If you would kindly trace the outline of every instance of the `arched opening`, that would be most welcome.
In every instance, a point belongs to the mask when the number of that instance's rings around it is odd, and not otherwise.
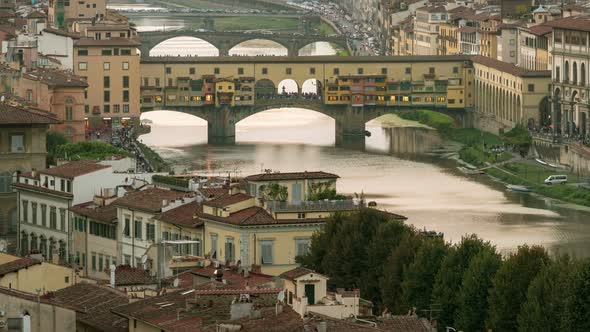
[[[339,46],[335,44],[328,42],[323,42],[314,42],[306,45],[300,49],[299,48],[298,55],[301,56],[321,56],[334,55],[341,54],[344,50]]]
[[[229,50],[229,55],[234,56],[288,56],[288,49],[284,46],[274,41],[263,39],[252,39],[240,43],[236,45]]]
[[[141,114],[141,122],[150,126],[150,132],[139,137],[139,141],[151,147],[157,147],[156,150],[163,158],[169,157],[179,152],[175,147],[181,147],[199,144],[205,144],[207,141],[207,121],[195,115],[181,112],[161,110],[163,111],[155,111],[145,112]],[[169,130],[172,126],[175,130]]]
[[[29,254],[29,239],[28,235],[26,231],[22,231],[20,234],[20,250],[21,256],[25,256]]]
[[[586,84],[586,74],[585,63],[581,63],[580,68],[580,85],[585,86]]]
[[[570,72],[569,61],[567,61],[565,62],[564,71],[564,83],[569,83],[570,76]]]
[[[554,133],[561,133],[562,121],[561,96],[561,92],[559,88],[557,88],[554,93],[553,96],[553,108],[555,115],[555,119],[553,119],[552,124],[552,129]]]
[[[242,120],[236,123],[236,140],[240,143],[271,143],[304,144],[313,145],[330,146],[335,144],[335,120],[332,118],[319,112],[307,109],[297,108],[276,108],[257,113]],[[277,154],[277,158],[281,163],[285,162],[285,168],[288,168],[289,162],[297,153],[288,148],[281,148],[281,151]]]
[[[219,50],[213,45],[205,40],[193,37],[183,36],[168,39],[158,44],[151,49],[148,56],[219,56]]]
[[[521,107],[521,101],[520,96],[517,96],[516,101],[516,110],[515,112],[513,121],[518,123],[521,122],[521,114],[522,116]]]
[[[572,67],[572,82],[573,84],[577,84],[578,83],[577,78],[578,80],[578,75],[577,62],[574,61]]]
[[[277,93],[281,95],[286,95],[297,96],[299,93],[299,87],[296,81],[292,79],[283,79],[278,85]]]
[[[272,81],[268,79],[262,79],[255,82],[255,88],[256,98],[259,99],[265,99],[274,97],[276,93],[276,88],[273,81]]]
[[[580,113],[579,110],[578,95],[578,91],[574,90],[572,93],[571,100],[571,109],[570,132],[568,133],[575,135],[579,134],[579,127],[580,121],[579,117]]]
[[[317,79],[308,79],[302,84],[301,89],[302,96],[307,99],[321,99],[322,95],[322,86],[321,82]]]
[[[541,101],[539,105],[539,125],[541,128],[546,128],[550,126],[552,121],[551,116],[551,109],[549,99],[549,97],[544,97]]]

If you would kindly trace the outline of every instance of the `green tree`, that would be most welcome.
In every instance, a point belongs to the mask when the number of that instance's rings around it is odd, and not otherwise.
[[[378,310],[382,309],[381,286],[380,282],[384,274],[384,265],[394,248],[398,247],[403,239],[409,234],[415,233],[413,229],[407,226],[401,221],[382,222],[378,226],[372,240],[367,246],[367,267],[363,276],[364,282],[360,284],[361,293],[365,298],[370,299]]]
[[[337,194],[336,189],[331,189],[335,186],[335,181],[326,181],[322,182],[315,182],[310,185],[310,194],[308,200],[311,201],[319,201],[328,199],[329,200],[341,200],[346,199],[346,196],[340,195]]]
[[[519,124],[501,136],[504,142],[513,146],[522,154],[527,154],[532,142],[532,138],[527,129],[523,125]]]
[[[500,268],[492,280],[492,287],[488,299],[489,306],[487,323],[489,328],[499,332],[506,331],[514,331],[518,329],[517,316],[523,303],[526,299],[526,293],[530,283],[549,260],[546,252],[541,246],[534,246],[530,247],[525,245],[518,248],[517,253],[511,255]]]
[[[131,156],[131,154],[126,151],[103,142],[93,141],[91,142],[86,142],[70,143],[58,146],[56,150],[56,157],[68,160],[100,160],[113,155]]]
[[[48,155],[47,156],[47,165],[56,165],[56,157],[58,148],[63,145],[70,143],[65,136],[58,132],[48,131],[46,138],[46,147]]]
[[[462,238],[461,242],[451,248],[448,254],[443,261],[437,275],[433,290],[432,302],[440,305],[442,310],[438,316],[437,322],[442,328],[454,325],[455,312],[458,305],[458,295],[464,274],[472,258],[484,249],[490,250],[492,248],[491,244],[480,239],[475,235],[471,235]]]
[[[409,266],[404,275],[404,279],[402,283],[402,298],[406,306],[411,307],[415,307],[419,310],[430,309],[432,291],[436,275],[448,251],[448,245],[444,242],[442,238],[427,238],[420,247],[413,262]]]
[[[458,305],[455,315],[454,326],[457,330],[470,331],[474,332],[485,331],[485,322],[487,311],[488,296],[492,283],[492,279],[496,272],[500,267],[502,263],[501,256],[496,252],[495,248],[486,248],[473,257],[464,273],[459,293],[457,297]]]
[[[590,259],[587,259],[579,264],[572,276],[570,287],[565,305],[565,310],[563,314],[563,319],[562,330],[575,332],[590,331]]]
[[[568,256],[562,256],[545,265],[531,283],[528,289],[526,302],[524,303],[518,316],[518,330],[522,332],[528,332],[545,331],[549,332],[556,331],[562,331],[561,324],[561,318],[565,302],[575,265]]]
[[[409,232],[404,234],[402,239],[397,247],[393,249],[384,267],[383,275],[380,281],[383,304],[387,307],[389,311],[395,314],[404,314],[411,308],[402,301],[402,285],[403,277],[410,264],[414,261],[415,255],[423,241],[422,236]]]
[[[272,183],[267,185],[266,185],[263,190],[263,196],[266,201],[279,201],[284,202],[287,200],[288,196],[288,192],[287,187],[279,185],[278,183]]]

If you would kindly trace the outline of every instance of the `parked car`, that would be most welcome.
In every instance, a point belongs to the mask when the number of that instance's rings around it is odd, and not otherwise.
[[[565,175],[552,175],[550,176],[543,182],[547,185],[560,184],[564,184],[568,182],[568,177]]]

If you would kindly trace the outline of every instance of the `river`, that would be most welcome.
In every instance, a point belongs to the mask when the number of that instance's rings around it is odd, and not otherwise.
[[[152,147],[174,166],[177,171],[191,170],[212,174],[236,173],[242,176],[259,172],[263,169],[282,171],[322,170],[339,174],[338,191],[347,194],[364,193],[367,198],[378,203],[379,208],[406,215],[409,223],[421,228],[443,232],[447,241],[458,242],[462,235],[474,233],[496,245],[503,252],[509,252],[526,243],[543,245],[552,253],[567,253],[579,257],[590,257],[590,210],[576,208],[537,196],[507,192],[502,185],[484,176],[468,177],[458,172],[455,161],[413,153],[406,148],[417,146],[425,142],[414,142],[413,129],[392,129],[377,121],[368,122],[367,129],[373,134],[367,139],[365,149],[361,151],[334,147],[335,125],[332,119],[316,112],[299,109],[281,109],[266,111],[247,118],[236,125],[236,146],[208,146],[206,122],[186,114],[160,111],[143,114],[142,118],[153,121],[151,134],[141,136],[141,140]],[[151,51],[153,55],[216,55],[216,49],[202,41],[187,38],[170,40]],[[253,41],[238,46],[231,52],[250,55],[271,54],[279,55],[287,50],[266,41]],[[336,53],[329,43],[317,43],[302,51],[302,55],[325,55]],[[144,25],[138,24],[140,31],[150,24],[146,21]],[[165,24],[173,25],[174,18]],[[154,26],[162,26],[159,21]]]

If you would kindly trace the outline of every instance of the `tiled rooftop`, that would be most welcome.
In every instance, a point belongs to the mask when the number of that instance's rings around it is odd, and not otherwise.
[[[165,205],[165,204],[172,200],[183,198],[187,193],[177,191],[158,188],[148,188],[143,190],[132,192],[118,199],[113,203],[114,205],[128,208],[141,210],[149,212],[160,212]]]
[[[24,257],[19,259],[9,262],[0,265],[0,277],[5,275],[9,273],[16,272],[22,269],[27,268],[34,265],[41,264],[41,261],[26,257]]]
[[[180,226],[191,227],[196,227],[201,226],[203,222],[198,217],[202,215],[202,205],[195,201],[194,202],[188,203],[172,209],[159,214],[156,218],[161,221]]]
[[[241,202],[252,199],[253,197],[246,194],[240,193],[239,193],[232,195],[228,195],[222,196],[212,200],[204,202],[203,204],[209,206],[216,207],[220,207],[218,208],[224,207]]]
[[[55,167],[41,170],[37,171],[42,174],[68,179],[73,179],[76,177],[84,175],[108,168],[112,167],[110,166],[99,164],[93,161],[85,160],[80,160],[78,161],[72,161],[62,165]]]
[[[114,223],[117,219],[117,209],[112,205],[101,206],[97,205],[93,202],[88,202],[71,207],[69,210],[79,215],[87,217],[96,221],[99,221],[107,223]]]
[[[34,124],[57,124],[61,122],[58,119],[54,114],[38,110],[30,109],[26,109],[21,107],[10,105],[7,103],[0,103],[0,125],[9,124],[27,125]]]

